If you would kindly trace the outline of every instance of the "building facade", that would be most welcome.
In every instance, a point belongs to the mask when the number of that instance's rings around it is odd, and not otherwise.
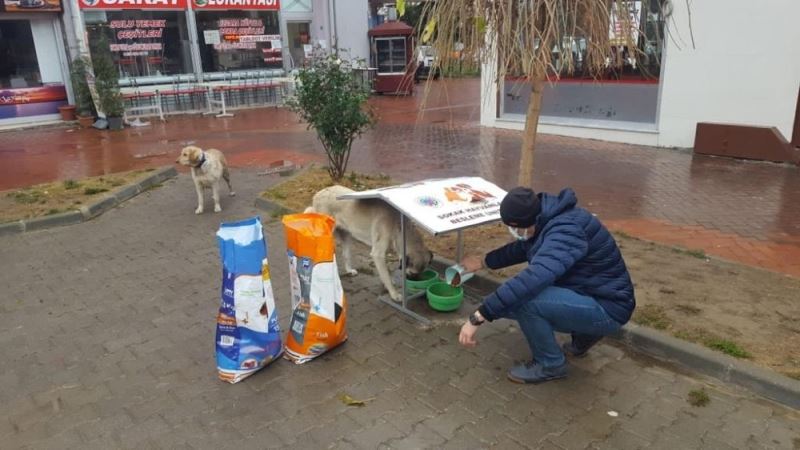
[[[644,58],[635,65],[597,81],[578,77],[565,78],[549,84],[543,96],[539,132],[664,147],[692,147],[698,122],[726,123],[738,125],[775,127],[788,139],[792,138],[800,81],[800,29],[795,23],[800,14],[800,2],[793,0],[775,0],[767,6],[744,0],[709,0],[701,2],[672,1],[665,10],[639,11],[642,28],[652,44],[643,49]],[[483,64],[481,121],[484,126],[523,129],[530,87],[512,77],[496,81],[494,63]],[[580,62],[581,43],[577,42],[573,51]]]
[[[60,0],[0,0],[0,124],[16,124],[29,122],[33,120],[52,120],[58,118],[58,107],[67,103],[69,87],[69,66],[63,39],[64,33],[61,20],[62,8]]]
[[[58,107],[72,100],[69,78],[70,60],[98,52],[108,52],[117,68],[121,87],[143,90],[193,83],[230,79],[279,77],[304,64],[314,47],[346,51],[351,55],[365,60],[369,58],[367,1],[321,0],[62,0],[1,0],[6,5],[0,14],[0,125],[58,120]]]

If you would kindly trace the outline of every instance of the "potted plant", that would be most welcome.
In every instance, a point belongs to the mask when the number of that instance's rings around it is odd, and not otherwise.
[[[94,104],[89,86],[87,80],[87,70],[88,64],[86,60],[82,58],[76,58],[72,63],[70,73],[71,80],[75,102],[75,110],[80,126],[84,128],[90,127],[94,121]]]
[[[63,105],[58,107],[59,112],[63,121],[74,121],[76,118],[76,106],[71,104]]]
[[[95,86],[99,100],[99,107],[105,114],[108,120],[109,129],[116,130],[122,129],[123,125],[122,117],[124,112],[123,100],[120,91],[118,81],[118,73],[109,51],[96,51],[93,60],[93,64],[95,76]]]

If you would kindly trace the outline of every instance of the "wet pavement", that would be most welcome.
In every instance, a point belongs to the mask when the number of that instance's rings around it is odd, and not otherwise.
[[[574,187],[582,204],[603,219],[612,228],[642,238],[704,251],[711,255],[800,277],[800,174],[797,167],[692,155],[689,151],[645,147],[547,135],[538,137],[534,185],[537,190],[556,191],[565,186]],[[324,162],[324,155],[315,135],[286,110],[278,108],[238,111],[234,118],[220,119],[198,116],[171,117],[166,124],[114,132],[68,128],[33,129],[0,133],[0,190],[38,183],[172,163],[179,148],[190,143],[222,149],[234,167],[261,167],[285,158],[303,165],[311,161]],[[519,132],[479,127],[479,82],[474,78],[435,83],[421,115],[422,86],[412,97],[375,96],[372,101],[381,119],[377,125],[354,144],[350,169],[367,172],[384,172],[400,180],[460,175],[480,175],[506,188],[514,186],[517,177],[521,136]]]
[[[794,411],[719,382],[685,373],[601,341],[585,358],[569,361],[569,378],[540,385],[518,385],[505,380],[507,367],[530,356],[517,327],[502,319],[480,327],[478,347],[466,350],[456,342],[460,321],[439,321],[436,327],[424,329],[375,299],[385,291],[376,276],[365,273],[341,280],[348,298],[347,323],[349,340],[337,349],[301,367],[279,360],[236,385],[219,382],[215,369],[214,331],[219,300],[220,264],[214,235],[219,223],[257,214],[251,198],[281,177],[256,175],[254,169],[239,169],[233,174],[239,195],[222,198],[222,213],[194,215],[194,187],[186,173],[90,221],[77,225],[0,238],[0,361],[0,448],[27,449],[193,449],[336,448],[347,449],[612,449],[797,449],[800,444],[800,416]],[[290,313],[289,277],[282,226],[274,221],[265,225],[273,287],[281,325],[285,331]],[[690,391],[705,391],[710,403],[700,408],[687,402]],[[342,393],[367,402],[363,407],[346,406],[339,398]],[[367,248],[356,246],[357,268],[368,263]]]

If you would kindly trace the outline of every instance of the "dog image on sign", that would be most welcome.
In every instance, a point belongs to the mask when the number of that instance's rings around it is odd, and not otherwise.
[[[289,261],[292,305],[293,310],[286,343],[286,357],[298,364],[307,362],[344,342],[347,338],[346,325],[346,301],[339,276],[335,256],[335,242],[333,232],[335,221],[332,217],[322,214],[307,213],[283,216],[283,221],[287,242],[287,253]]]

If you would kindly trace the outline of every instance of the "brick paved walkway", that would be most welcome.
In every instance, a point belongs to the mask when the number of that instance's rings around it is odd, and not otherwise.
[[[467,448],[618,449],[796,449],[800,446],[800,417],[798,413],[733,389],[673,371],[609,345],[600,345],[587,359],[574,361],[568,380],[537,386],[520,386],[505,381],[503,372],[515,360],[527,358],[520,333],[507,322],[497,322],[481,330],[479,348],[468,351],[457,346],[457,324],[446,324],[424,331],[374,300],[381,290],[378,280],[367,275],[343,279],[350,306],[350,341],[338,350],[302,367],[280,361],[233,387],[216,380],[213,339],[220,271],[214,234],[219,221],[255,215],[251,200],[271,179],[236,170],[233,177],[239,196],[223,199],[223,214],[195,216],[192,182],[184,175],[88,223],[0,239],[0,361],[0,440],[2,448],[354,448]],[[285,327],[289,301],[282,231],[276,223],[267,226],[277,302]],[[712,400],[706,408],[692,408],[685,399],[689,390],[705,386]],[[372,400],[363,408],[346,407],[335,397],[340,393]]]
[[[614,229],[647,239],[704,251],[715,256],[800,277],[800,172],[797,167],[696,156],[687,152],[543,135],[538,138],[534,188],[553,191],[568,185],[575,188],[582,204],[590,208]],[[317,137],[285,110],[269,108],[237,112],[235,118],[174,117],[166,124],[114,133],[91,130],[53,129],[0,133],[0,189],[37,182],[172,163],[178,148],[189,143],[224,149],[234,167],[262,166],[279,159],[291,159],[299,163],[323,160]],[[382,171],[402,180],[476,174],[509,188],[517,181],[520,140],[519,132],[482,128],[478,124],[478,80],[469,79],[436,85],[420,121],[421,95],[405,98],[386,96],[372,99],[381,119],[377,126],[354,145],[351,168],[361,171]]]

